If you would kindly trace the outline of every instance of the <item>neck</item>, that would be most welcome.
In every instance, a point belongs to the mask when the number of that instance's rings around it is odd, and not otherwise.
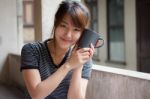
[[[57,45],[55,41],[53,40],[52,40],[48,42],[49,49],[52,54],[56,56],[62,56],[66,54],[64,53],[66,53],[68,49],[63,49],[58,46]]]

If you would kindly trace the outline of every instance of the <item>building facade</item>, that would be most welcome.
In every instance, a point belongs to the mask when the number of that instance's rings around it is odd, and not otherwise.
[[[80,0],[83,2],[89,7],[91,14],[91,24],[90,28],[98,32],[104,38],[105,42],[104,46],[101,48],[96,50],[95,54],[93,59],[95,64],[114,67],[140,71],[145,72],[150,72],[150,54],[149,50],[150,38],[150,22],[149,18],[150,16],[149,12],[150,8],[150,0]],[[7,61],[7,57],[9,53],[16,53],[20,54],[21,49],[24,43],[22,42],[24,41],[23,36],[23,32],[25,28],[29,28],[32,26],[34,29],[34,41],[42,41],[50,37],[53,24],[54,15],[58,5],[62,0],[24,0],[0,0],[0,11],[3,12],[0,16],[0,80],[7,77],[3,75],[7,75],[7,67],[8,63]],[[25,10],[25,6],[27,6],[30,8]],[[30,3],[33,3],[33,7],[31,7]],[[24,3],[25,1],[29,3],[26,4]],[[31,17],[26,19],[27,16]],[[32,12],[28,12],[29,9]],[[30,15],[25,15],[25,13],[28,14]],[[33,17],[30,16],[33,15]]]

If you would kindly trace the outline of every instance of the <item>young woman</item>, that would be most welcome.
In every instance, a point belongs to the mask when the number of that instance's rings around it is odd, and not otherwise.
[[[78,49],[77,47],[77,43],[84,29],[88,27],[90,19],[89,11],[87,9],[83,4],[73,1],[63,1],[59,6],[59,7],[55,15],[54,26],[52,33],[53,33],[53,38],[47,40],[43,42],[38,42],[26,44],[22,49],[21,56],[21,69],[25,83],[28,93],[28,99],[32,98],[33,99],[85,99],[86,91],[87,86],[91,71],[92,62],[91,58],[92,58],[94,52],[94,48],[92,44],[91,43],[91,48],[84,48]]]

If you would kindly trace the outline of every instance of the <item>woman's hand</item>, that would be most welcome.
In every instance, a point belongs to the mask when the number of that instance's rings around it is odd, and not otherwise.
[[[84,48],[78,49],[75,47],[72,52],[70,57],[67,62],[71,68],[72,69],[74,69],[78,67],[82,67],[84,63],[85,63],[90,59],[93,57],[94,51],[94,47],[91,43],[90,47],[92,48]]]
[[[90,46],[91,47],[90,50],[90,58],[92,58],[94,54],[95,50],[94,46],[93,45],[92,43]]]

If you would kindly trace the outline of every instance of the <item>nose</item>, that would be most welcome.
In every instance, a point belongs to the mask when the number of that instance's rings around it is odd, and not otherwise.
[[[66,35],[65,35],[67,38],[71,38],[72,37],[72,33],[71,30],[67,30],[69,31],[66,31]]]

